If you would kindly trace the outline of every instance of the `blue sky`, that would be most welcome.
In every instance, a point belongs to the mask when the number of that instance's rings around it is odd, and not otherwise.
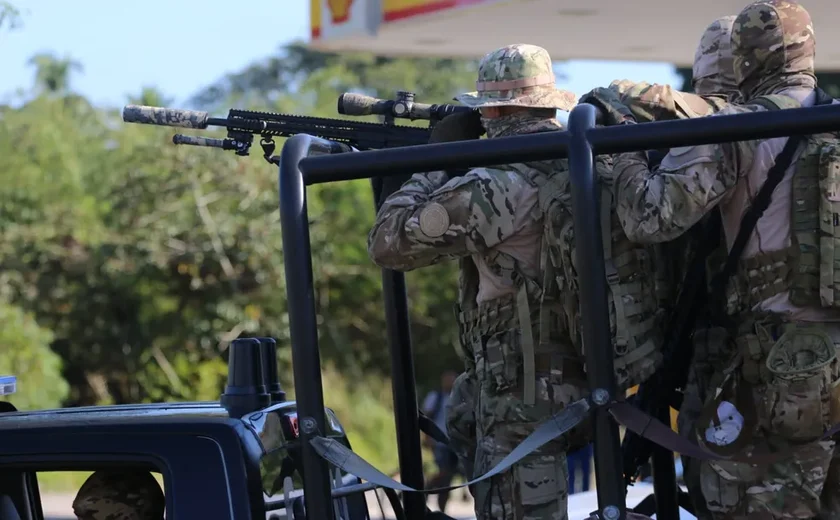
[[[148,0],[138,3],[98,0],[11,0],[23,13],[23,28],[0,33],[0,100],[11,101],[15,90],[30,87],[35,69],[27,64],[30,57],[39,52],[47,51],[70,56],[81,63],[84,69],[73,77],[72,87],[95,103],[122,106],[128,95],[139,93],[142,86],[155,86],[178,103],[182,103],[201,88],[223,76],[275,52],[280,45],[296,39],[307,39],[309,25],[308,0],[241,0],[237,2],[214,0]],[[669,64],[573,61],[562,64],[562,70],[570,78],[559,85],[581,95],[593,87],[606,85],[614,79],[645,80],[651,82],[680,84]]]

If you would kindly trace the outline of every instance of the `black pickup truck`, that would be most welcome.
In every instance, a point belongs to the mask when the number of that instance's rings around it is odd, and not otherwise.
[[[240,377],[245,372],[259,373],[261,368],[250,354],[230,362],[228,385],[219,402],[171,403],[86,407],[32,411],[17,411],[11,402],[0,402],[0,520],[44,520],[37,478],[39,471],[94,471],[106,468],[141,468],[162,476],[167,519],[247,520],[271,518],[305,520],[299,447],[296,403],[287,400],[279,385],[253,385]],[[363,492],[373,488],[350,475],[336,473],[332,482],[337,518],[356,520],[368,518]],[[349,446],[344,430],[331,410],[325,409],[326,434]],[[267,345],[254,339],[236,340],[231,347],[231,356]],[[266,361],[274,356],[273,340],[264,353]]]

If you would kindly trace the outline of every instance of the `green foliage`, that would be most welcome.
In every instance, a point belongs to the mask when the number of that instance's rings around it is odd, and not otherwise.
[[[9,30],[13,30],[18,29],[22,25],[21,14],[20,10],[11,3],[4,0],[5,1],[0,1],[0,30],[8,27]]]
[[[30,407],[218,398],[224,384],[228,343],[241,335],[270,335],[278,339],[281,382],[291,391],[291,359],[275,169],[258,156],[243,158],[216,150],[171,145],[172,129],[123,124],[119,110],[95,107],[72,90],[71,74],[82,67],[70,58],[44,53],[32,58],[35,82],[29,100],[20,107],[0,107],[0,302],[0,323],[13,356],[2,356],[0,368],[19,374],[22,393],[14,402]],[[329,371],[327,396],[363,451],[390,453],[394,435],[387,378],[390,369],[381,292],[381,271],[367,258],[366,237],[375,216],[369,182],[357,181],[308,188],[308,201],[322,360],[355,384],[351,388]],[[455,60],[401,59],[319,53],[294,44],[198,93],[195,103],[212,110],[234,106],[335,117],[337,95],[347,90],[391,98],[397,89],[414,90],[424,102],[446,102],[474,81],[474,64]],[[456,266],[447,263],[407,275],[420,393],[435,385],[442,369],[459,365],[452,305],[456,295]],[[166,95],[152,87],[143,87],[130,102],[166,105]]]
[[[20,410],[57,407],[67,395],[69,390],[67,383],[61,376],[61,358],[48,348],[53,336],[49,331],[38,326],[33,317],[19,308],[0,301],[0,342],[3,346],[3,354],[0,358],[0,375],[16,375],[18,380],[17,393],[1,398],[12,402]]]

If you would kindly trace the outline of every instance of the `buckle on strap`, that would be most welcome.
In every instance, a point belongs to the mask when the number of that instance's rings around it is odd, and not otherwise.
[[[611,260],[605,260],[605,273],[608,285],[613,286],[619,284],[619,275],[617,270]]]

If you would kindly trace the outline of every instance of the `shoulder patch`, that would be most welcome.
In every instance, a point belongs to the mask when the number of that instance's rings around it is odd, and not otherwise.
[[[435,202],[428,205],[419,213],[419,227],[421,232],[428,237],[433,238],[437,238],[444,235],[449,228],[450,218],[445,207],[440,204]]]

